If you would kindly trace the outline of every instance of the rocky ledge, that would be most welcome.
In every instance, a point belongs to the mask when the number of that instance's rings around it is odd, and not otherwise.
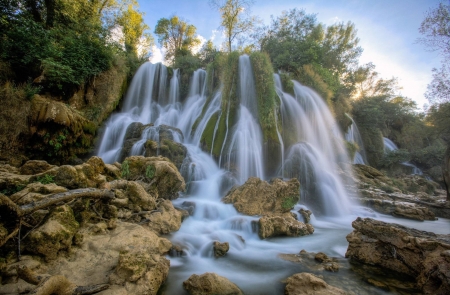
[[[243,185],[235,187],[229,191],[227,195],[221,200],[225,203],[232,203],[238,212],[248,215],[257,215],[262,216],[257,223],[259,237],[263,239],[275,236],[300,236],[312,234],[315,230],[311,224],[298,221],[296,214],[290,212],[298,201],[300,197],[299,191],[300,189],[300,184],[298,180],[294,178],[288,181],[284,181],[280,179],[273,179],[270,183],[255,177],[250,177]]]
[[[418,288],[425,294],[431,294],[435,295],[444,294],[450,294],[450,235],[440,235],[409,228],[396,224],[391,224],[367,218],[357,218],[352,224],[354,231],[347,236],[347,240],[349,244],[346,254],[346,257],[365,264],[374,265],[392,270],[402,274],[407,275],[415,279]]]

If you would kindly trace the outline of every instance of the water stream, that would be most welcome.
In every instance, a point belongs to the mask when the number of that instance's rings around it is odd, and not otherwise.
[[[145,129],[141,140],[136,143],[132,150],[132,154],[143,154],[143,144],[146,139],[158,140],[156,127],[165,124],[179,128],[184,136],[174,136],[174,140],[184,144],[188,152],[187,159],[180,170],[189,186],[187,192],[173,202],[176,207],[193,207],[193,214],[184,221],[180,229],[167,237],[183,250],[180,254],[171,256],[171,269],[162,294],[186,294],[181,283],[191,275],[213,272],[226,277],[236,284],[247,294],[284,294],[282,280],[295,273],[309,270],[300,264],[282,260],[277,256],[281,253],[297,253],[303,249],[314,252],[322,251],[331,256],[341,258],[342,269],[337,273],[325,273],[325,279],[330,283],[358,294],[386,294],[383,290],[377,289],[362,281],[343,257],[348,246],[345,236],[352,231],[351,223],[358,216],[369,216],[391,221],[391,217],[383,216],[363,210],[350,202],[348,187],[352,185],[347,176],[351,171],[348,158],[343,143],[343,136],[325,103],[315,92],[294,80],[294,94],[285,93],[277,76],[275,82],[280,108],[273,110],[282,122],[282,130],[277,130],[281,148],[278,176],[287,178],[298,177],[301,183],[301,202],[295,206],[294,211],[306,206],[313,210],[312,223],[315,228],[314,235],[293,238],[283,237],[260,240],[254,224],[260,217],[240,215],[232,205],[223,204],[220,200],[232,184],[243,184],[250,176],[264,177],[263,143],[250,61],[247,56],[241,56],[239,68],[239,103],[236,124],[227,128],[219,159],[213,159],[211,150],[202,151],[200,140],[208,121],[214,116],[228,116],[231,109],[221,110],[222,93],[220,89],[207,98],[206,71],[198,70],[193,74],[189,96],[182,102],[179,96],[179,78],[176,70],[168,83],[167,70],[163,65],[146,63],[136,73],[125,99],[122,112],[111,116],[107,123],[97,154],[110,164],[119,158],[127,126],[133,122],[152,123],[156,126]],[[226,257],[214,258],[212,245],[214,241],[229,242],[230,249]],[[432,226],[430,222],[424,222],[419,225],[426,229]],[[214,132],[218,130],[216,122]],[[395,219],[397,223],[403,220]]]

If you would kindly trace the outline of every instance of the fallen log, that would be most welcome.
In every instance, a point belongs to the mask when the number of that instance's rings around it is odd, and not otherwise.
[[[24,216],[28,215],[38,210],[63,202],[67,202],[79,198],[106,199],[112,199],[116,196],[112,190],[89,188],[84,188],[82,189],[77,189],[51,195],[41,200],[20,206],[14,203],[9,197],[0,194],[0,247],[4,245],[9,239],[16,235],[20,226],[21,220]]]

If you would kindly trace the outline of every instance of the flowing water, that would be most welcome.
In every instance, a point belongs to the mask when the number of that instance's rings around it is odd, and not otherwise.
[[[301,202],[294,207],[294,212],[306,206],[314,211],[311,222],[316,229],[313,235],[301,237],[280,237],[262,240],[258,237],[255,224],[259,217],[239,214],[232,205],[223,204],[220,200],[233,184],[243,184],[250,176],[264,177],[263,138],[258,116],[258,110],[250,61],[247,56],[241,56],[239,67],[239,103],[235,125],[227,125],[224,143],[219,157],[215,160],[211,150],[202,150],[200,140],[209,120],[214,116],[229,116],[230,109],[221,109],[222,94],[220,89],[214,93],[207,89],[205,70],[194,71],[189,94],[182,102],[179,93],[179,75],[176,69],[168,84],[167,70],[163,65],[146,63],[137,72],[126,95],[122,111],[109,118],[97,153],[106,162],[114,162],[119,158],[127,126],[133,122],[155,123],[145,129],[141,138],[131,150],[131,154],[143,154],[145,140],[150,139],[158,141],[159,127],[164,124],[176,127],[183,133],[173,132],[173,138],[186,146],[188,154],[180,170],[188,186],[188,190],[172,203],[177,207],[188,208],[193,212],[182,224],[181,228],[168,236],[172,243],[183,250],[170,256],[171,264],[168,280],[160,294],[186,294],[182,287],[182,282],[192,275],[213,272],[226,277],[236,284],[247,294],[283,294],[284,284],[280,281],[295,273],[304,271],[315,272],[301,264],[286,261],[279,258],[280,253],[297,253],[303,249],[312,252],[322,251],[330,256],[339,257],[342,268],[338,273],[323,273],[327,282],[358,294],[384,294],[385,292],[364,283],[344,258],[347,246],[346,235],[352,231],[351,222],[358,216],[368,216],[391,220],[353,205],[349,200],[350,193],[347,189],[351,184],[348,176],[351,171],[343,143],[343,137],[334,119],[323,100],[310,89],[294,81],[294,93],[290,94],[283,91],[278,75],[274,78],[280,107],[274,110],[276,118],[281,119],[282,127],[276,129],[281,149],[278,176],[287,178],[298,177],[301,183]],[[230,249],[226,257],[214,258],[212,245],[214,241],[229,242]],[[217,122],[214,127],[214,133],[218,130]]]
[[[384,149],[385,153],[387,153],[398,150],[398,148],[396,144],[391,140],[389,138],[383,137]],[[423,174],[422,170],[413,164],[408,161],[404,161],[406,162],[402,162],[401,165],[411,168],[411,174],[423,175]]]
[[[356,151],[353,160],[353,164],[361,164],[368,165],[368,161],[367,160],[363,142],[358,128],[355,121],[349,116],[346,114],[348,118],[352,121],[352,123],[348,128],[346,133],[345,134],[345,140],[356,145],[358,149]]]

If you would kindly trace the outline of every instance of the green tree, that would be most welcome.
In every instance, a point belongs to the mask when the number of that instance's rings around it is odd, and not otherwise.
[[[199,45],[201,41],[196,35],[196,27],[190,24],[175,15],[170,18],[171,19],[163,18],[159,19],[155,28],[154,33],[158,36],[158,40],[161,45],[166,49],[165,59],[169,61],[169,62],[173,62],[178,50],[186,50],[191,51],[195,46]]]
[[[254,27],[257,22],[257,18],[249,15],[251,5],[253,4],[253,0],[210,0],[211,5],[216,8],[220,11],[222,20],[221,25],[227,39],[226,46],[228,52],[232,52],[232,44],[235,40],[244,35],[244,33],[250,34]]]

